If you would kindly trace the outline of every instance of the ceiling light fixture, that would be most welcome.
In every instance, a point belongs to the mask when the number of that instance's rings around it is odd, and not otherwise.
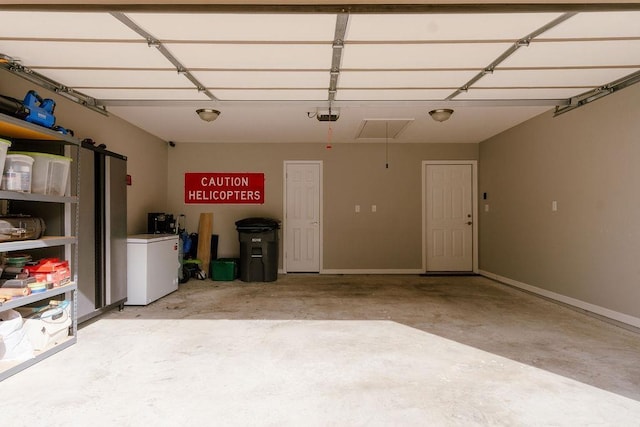
[[[204,121],[209,122],[216,120],[221,113],[217,110],[211,109],[203,109],[205,108],[196,110],[196,112],[200,118]]]
[[[436,121],[440,122],[444,122],[450,118],[454,111],[455,110],[449,109],[434,109],[436,110],[431,110],[429,113],[432,118]]]

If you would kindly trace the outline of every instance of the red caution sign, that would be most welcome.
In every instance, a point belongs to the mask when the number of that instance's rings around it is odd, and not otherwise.
[[[185,204],[264,204],[264,173],[185,173],[185,189],[184,194],[185,200]]]

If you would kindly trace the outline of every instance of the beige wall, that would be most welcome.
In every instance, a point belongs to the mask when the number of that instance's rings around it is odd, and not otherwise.
[[[197,231],[199,213],[214,212],[214,233],[220,235],[219,256],[237,256],[239,252],[238,239],[234,224],[236,220],[252,216],[259,216],[283,219],[283,173],[285,160],[319,160],[323,161],[324,219],[324,269],[369,270],[420,269],[422,265],[421,212],[421,162],[425,160],[464,159],[477,159],[477,144],[391,144],[389,150],[389,169],[385,169],[385,144],[334,144],[330,151],[321,144],[200,144],[179,143],[169,152],[169,206],[172,213],[186,215],[188,231]],[[184,172],[265,172],[265,205],[184,205]],[[355,214],[355,204],[362,205],[361,213]],[[371,204],[377,205],[377,213],[371,213]]]
[[[56,124],[72,130],[79,139],[90,138],[97,142],[106,144],[108,150],[124,155],[128,158],[127,167],[128,173],[132,175],[133,185],[128,188],[128,234],[146,233],[146,212],[166,211],[167,143],[149,134],[113,115],[107,116],[94,112],[5,71],[0,69],[0,94],[22,99],[28,90],[34,89],[44,98],[50,98],[56,101],[55,115]]]
[[[479,179],[480,194],[487,191],[488,199],[480,202],[480,269],[561,295],[631,316],[640,317],[640,264],[637,259],[640,252],[640,166],[640,85],[636,85],[553,119],[550,111],[480,144]],[[558,212],[551,211],[553,200],[557,200]],[[484,212],[484,203],[489,204],[489,212]]]

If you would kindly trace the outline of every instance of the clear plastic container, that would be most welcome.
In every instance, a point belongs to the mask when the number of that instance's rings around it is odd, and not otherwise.
[[[30,152],[18,152],[34,159],[32,171],[32,176],[31,191],[36,194],[64,196],[67,190],[68,179],[70,166],[72,159],[68,157],[46,153]]]
[[[4,164],[4,169],[1,187],[4,190],[16,191],[30,193],[31,191],[31,186],[32,168],[34,161],[32,157],[22,154],[7,154]]]
[[[0,170],[4,170],[4,165],[8,149],[11,146],[11,142],[7,140],[0,138]]]

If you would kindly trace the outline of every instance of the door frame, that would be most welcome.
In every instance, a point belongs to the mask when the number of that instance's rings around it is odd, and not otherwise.
[[[471,187],[472,197],[472,218],[473,224],[472,241],[472,259],[473,264],[472,271],[478,273],[478,225],[479,220],[478,201],[478,181],[477,160],[441,160],[433,161],[422,161],[421,185],[422,191],[422,271],[427,272],[427,265],[426,260],[427,256],[426,221],[426,210],[427,206],[426,193],[426,170],[429,165],[470,165],[472,168],[471,180],[472,179]]]
[[[302,164],[309,165],[314,164],[319,166],[319,198],[318,202],[319,212],[319,237],[318,242],[319,246],[318,250],[319,258],[319,275],[323,272],[323,201],[323,160],[285,160],[283,163],[283,217],[282,238],[283,242],[282,249],[282,273],[287,274],[287,186],[287,166],[293,164]]]

